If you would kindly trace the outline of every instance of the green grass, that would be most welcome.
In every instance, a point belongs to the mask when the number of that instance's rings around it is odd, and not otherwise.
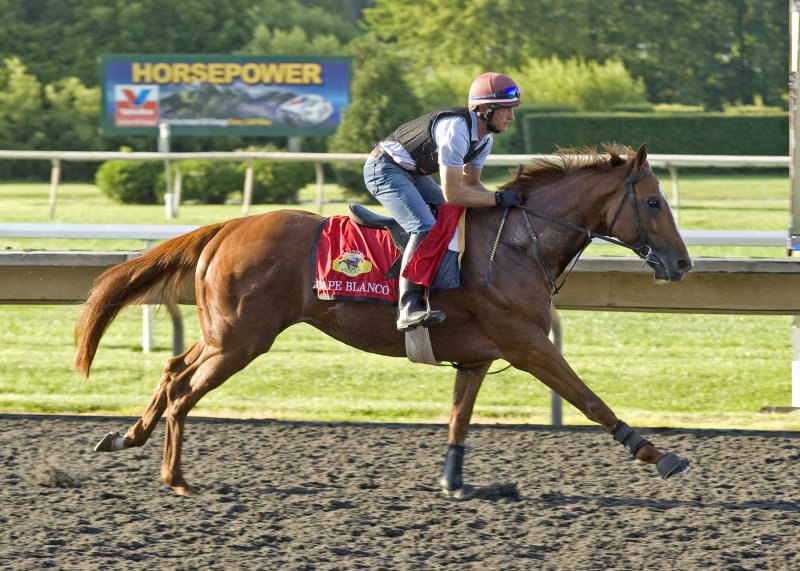
[[[767,316],[689,315],[562,311],[564,354],[578,374],[628,423],[641,426],[725,427],[787,429],[800,428],[800,415],[758,413],[762,406],[789,406],[791,399],[791,317]],[[201,400],[193,414],[294,419],[408,422],[445,421],[449,411],[454,373],[449,367],[432,367],[356,351],[307,326],[296,326],[281,334],[272,350]],[[141,309],[131,307],[114,322],[102,340],[89,380],[83,380],[71,368],[73,356],[72,328],[79,309],[75,306],[2,306],[3,328],[0,334],[0,411],[14,412],[139,414],[149,400],[171,348],[171,324],[166,310],[156,314],[156,350],[146,354],[141,352]],[[789,221],[788,177],[701,177],[681,176],[681,220],[683,228],[785,230]],[[241,205],[182,206],[178,220],[165,221],[163,206],[125,206],[109,203],[93,186],[65,184],[61,189],[56,213],[58,222],[98,222],[204,224],[241,215]],[[512,370],[486,378],[474,414],[479,421],[549,423],[550,391],[531,376]],[[0,186],[2,221],[48,221],[48,185],[16,184]],[[3,248],[93,249],[142,247],[134,241],[36,241],[3,240]],[[774,248],[696,248],[692,255],[786,255]],[[183,307],[187,342],[200,335],[195,307]],[[589,424],[578,412],[565,403],[565,423]],[[344,212],[345,202],[326,203],[323,214]],[[592,245],[602,253],[622,255],[618,248]],[[329,199],[341,199],[334,188],[325,191]],[[277,208],[254,205],[251,213]],[[315,189],[308,188],[303,196],[312,201]],[[313,210],[313,204],[305,201],[300,207]],[[668,178],[662,177],[662,185],[668,190]]]

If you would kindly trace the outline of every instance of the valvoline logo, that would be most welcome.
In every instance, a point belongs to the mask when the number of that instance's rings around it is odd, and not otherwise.
[[[159,85],[115,85],[115,126],[120,127],[142,127],[159,126]]]

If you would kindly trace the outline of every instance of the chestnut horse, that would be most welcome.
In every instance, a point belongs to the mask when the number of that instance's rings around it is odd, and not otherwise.
[[[614,412],[580,380],[550,340],[551,302],[558,278],[594,236],[631,248],[653,269],[656,280],[678,282],[693,266],[659,182],[647,165],[644,144],[636,151],[608,144],[603,155],[591,150],[565,152],[558,159],[539,159],[521,169],[503,188],[517,191],[524,205],[507,210],[495,207],[467,209],[460,287],[434,295],[434,305],[445,312],[447,321],[428,330],[435,358],[453,363],[457,371],[449,430],[449,442],[440,484],[446,493],[461,498],[473,489],[462,481],[463,452],[473,406],[484,376],[494,360],[502,359],[518,369],[529,372],[595,422],[605,427],[635,458],[654,465],[663,478],[689,470],[688,460],[660,451],[615,416]],[[140,301],[158,287],[176,286],[192,271],[203,336],[182,354],[168,360],[156,390],[142,416],[124,435],[110,431],[95,448],[99,451],[114,451],[145,445],[160,417],[166,412],[165,444],[160,478],[178,494],[189,495],[198,491],[183,478],[180,464],[186,416],[201,397],[268,350],[279,333],[293,324],[306,323],[355,348],[388,356],[405,357],[404,335],[395,328],[395,309],[378,303],[318,300],[312,287],[310,258],[321,217],[304,211],[283,210],[206,226],[156,246],[139,257],[110,268],[97,279],[76,323],[76,368],[87,377],[102,334],[123,307]]]

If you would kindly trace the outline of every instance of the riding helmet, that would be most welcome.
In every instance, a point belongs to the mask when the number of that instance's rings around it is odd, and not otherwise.
[[[509,77],[501,73],[487,72],[477,77],[472,84],[469,93],[469,100],[468,107],[472,109],[482,104],[488,104],[490,108],[503,107],[513,107],[520,104],[520,94],[519,89],[515,82]]]

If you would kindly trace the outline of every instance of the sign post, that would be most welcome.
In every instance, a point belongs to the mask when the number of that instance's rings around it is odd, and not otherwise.
[[[800,41],[800,0],[790,0],[790,28],[791,32],[790,47],[791,51],[790,58],[790,162],[791,207],[789,233],[790,238],[789,253],[792,257],[800,255],[800,201],[800,181],[798,175],[800,164],[800,156],[798,156],[798,138],[800,134],[798,130],[798,64]],[[800,317],[794,315],[792,323],[793,356],[792,363],[792,407],[800,407]]]
[[[177,206],[173,192],[171,172],[171,167],[169,159],[164,159],[165,177],[165,181],[166,191],[164,196],[165,208],[165,216],[167,220],[177,218]],[[169,143],[170,130],[169,125],[162,122],[159,126],[158,151],[162,153],[169,153],[170,148]]]

